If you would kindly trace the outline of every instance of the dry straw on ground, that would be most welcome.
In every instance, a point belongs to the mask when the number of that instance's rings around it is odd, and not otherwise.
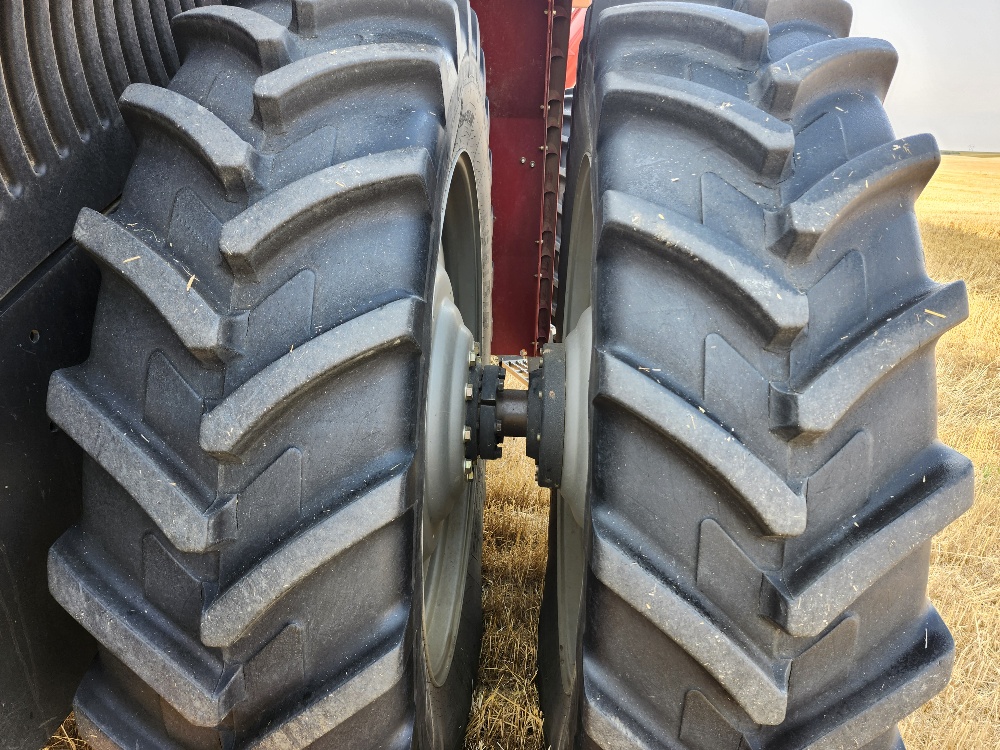
[[[954,677],[947,690],[904,722],[902,728],[909,750],[959,750],[1000,748],[1000,517],[996,512],[1000,497],[1000,159],[949,155],[918,206],[931,276],[942,281],[964,278],[970,287],[971,320],[947,336],[939,346],[940,433],[943,440],[971,457],[976,462],[977,506],[935,540],[929,592],[956,637],[958,654]],[[489,467],[483,556],[485,632],[479,678],[467,735],[466,750],[543,750],[540,715],[534,683],[537,625],[546,558],[548,509],[547,495],[533,484],[533,464],[523,456],[523,441],[508,441],[505,458]],[[85,750],[70,719],[46,750]]]
[[[1000,748],[1000,518],[996,512],[1000,500],[1000,159],[949,155],[917,206],[925,242],[930,276],[941,281],[965,278],[970,292],[970,320],[946,336],[938,347],[940,438],[970,457],[976,464],[976,506],[934,541],[929,594],[953,632],[957,645],[957,661],[952,683],[940,696],[908,719],[902,729],[910,750],[957,750]]]
[[[534,481],[534,463],[524,455],[524,439],[505,440],[504,459],[487,467],[487,494],[484,522],[483,570],[484,637],[478,685],[475,691],[465,750],[540,750],[542,746],[542,720],[535,686],[537,625],[547,555],[548,533],[548,492],[538,488]]]

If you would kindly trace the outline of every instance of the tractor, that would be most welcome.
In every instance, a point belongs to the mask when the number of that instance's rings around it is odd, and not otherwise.
[[[37,750],[70,710],[93,750],[460,749],[483,637],[481,562],[484,462],[501,456],[504,438],[521,436],[551,497],[548,565],[539,625],[538,679],[547,748],[667,750],[903,750],[897,723],[948,684],[954,641],[926,595],[931,538],[972,504],[971,463],[936,440],[934,342],[969,315],[965,287],[927,278],[913,205],[941,158],[932,136],[897,137],[882,107],[898,58],[888,42],[849,36],[852,12],[845,0],[596,0],[587,12],[559,0],[6,0],[0,14],[0,372],[3,379],[0,554],[0,748]],[[527,390],[512,387],[504,363],[527,357]]]

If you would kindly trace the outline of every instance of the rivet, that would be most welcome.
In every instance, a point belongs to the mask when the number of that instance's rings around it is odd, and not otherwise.
[[[532,168],[535,168],[536,164],[535,161],[531,161],[530,163],[530,167]]]
[[[523,157],[520,159],[520,163],[523,164],[525,164],[527,160],[525,159],[527,158]]]

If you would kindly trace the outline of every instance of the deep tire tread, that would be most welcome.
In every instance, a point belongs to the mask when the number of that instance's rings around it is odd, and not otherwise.
[[[254,97],[256,111],[266,133],[272,135],[285,134],[291,125],[312,110],[330,103],[347,92],[376,80],[382,84],[423,82],[441,93],[445,73],[443,69],[448,63],[439,50],[416,45],[394,44],[376,44],[352,48],[333,55],[327,53],[310,56],[260,78],[255,86]],[[445,100],[443,94],[439,105],[442,109]]]
[[[789,581],[791,588],[777,588],[769,577],[765,577],[761,600],[774,602],[771,617],[793,636],[808,637],[820,634],[866,590],[971,507],[973,475],[971,462],[960,454],[947,448],[931,449],[934,459],[923,466],[918,478],[912,468],[890,482],[886,491],[887,497],[843,524],[841,529],[831,534],[828,546],[818,548],[810,558],[800,563]]]
[[[103,404],[70,372],[56,372],[50,384],[47,408],[52,419],[89,454],[140,504],[175,547],[186,552],[207,552],[229,537],[235,525],[235,509],[228,502],[209,507],[208,490],[191,481],[189,476],[163,460],[159,451],[154,450],[148,437],[114,414],[113,410]]]
[[[293,37],[285,27],[257,13],[237,7],[221,6],[210,6],[188,12],[178,17],[173,26],[181,62],[200,45],[210,48],[214,45],[221,45],[241,51],[264,73],[271,72],[289,64],[298,54]]]
[[[162,614],[149,612],[141,590],[136,590],[133,583],[123,576],[114,575],[115,566],[81,532],[69,531],[52,549],[50,556],[50,586],[63,606],[73,613],[92,634],[104,642],[115,642],[120,652],[126,656],[128,666],[147,682],[158,685],[165,699],[186,709],[186,718],[197,726],[213,726],[222,721],[243,694],[242,670],[225,670],[222,663],[208,655],[197,640],[185,633]]]
[[[645,34],[655,34],[659,45],[680,42],[697,46],[703,51],[717,52],[732,58],[739,64],[753,70],[760,65],[766,54],[769,35],[767,24],[761,20],[720,7],[672,2],[649,2],[634,6],[622,6],[610,9],[598,17],[599,33],[603,48],[610,48],[621,42],[627,43],[635,38],[636,27],[645,27]]]
[[[706,283],[713,289],[735,301],[762,330],[770,343],[789,342],[808,324],[808,300],[791,284],[756,255],[737,243],[665,207],[652,204],[637,198],[610,190],[605,193],[603,208],[604,235],[598,242],[598,253],[600,258],[602,242],[619,249],[624,244],[635,244],[670,259],[677,266],[706,278]]]
[[[873,94],[880,100],[884,100],[898,65],[898,55],[891,45],[881,40],[858,38],[846,38],[820,43],[798,51],[769,65],[760,81],[759,103],[761,107],[782,120],[793,120],[798,113],[808,109],[832,90],[843,89]]]
[[[752,644],[734,637],[735,631],[726,632],[690,600],[690,592],[678,592],[667,577],[640,563],[638,554],[624,551],[620,542],[607,540],[598,531],[595,535],[591,565],[598,580],[701,664],[755,721],[764,724],[779,724],[784,720],[787,704],[787,663],[780,665],[769,664]]]
[[[792,750],[849,746],[887,748],[900,742],[895,724],[946,685],[955,645],[925,596],[930,540],[972,503],[972,469],[967,460],[934,441],[932,349],[940,336],[969,316],[965,284],[935,284],[926,277],[911,211],[941,159],[931,136],[895,139],[880,108],[898,61],[892,46],[877,40],[848,38],[852,12],[843,0],[733,0],[707,4],[598,0],[592,10],[576,97],[567,197],[590,157],[595,208],[594,334],[589,560],[576,682],[565,683],[558,655],[540,655],[540,690],[553,746],[705,750],[729,746]],[[699,22],[703,45],[689,52],[677,41],[679,30]],[[540,628],[555,629],[555,606],[547,601]],[[698,615],[687,628],[676,627],[686,606]]]
[[[178,148],[188,152],[208,169],[223,187],[229,200],[236,201],[241,195],[246,196],[255,185],[256,158],[253,148],[215,115],[186,97],[169,90],[145,84],[132,84],[124,93],[120,102],[122,114],[139,141],[148,131],[165,136]]]
[[[703,407],[693,405],[669,389],[657,383],[640,370],[652,371],[650,367],[630,366],[615,357],[599,354],[596,393],[622,408],[658,431],[669,441],[696,459],[705,471],[709,472],[730,489],[768,536],[795,536],[802,533],[806,526],[806,503],[804,498],[793,491],[778,474],[759,459],[728,430],[708,416]]]
[[[802,263],[810,260],[824,237],[852,219],[857,211],[863,210],[877,200],[894,198],[902,194],[912,204],[927,185],[940,163],[940,152],[932,135],[920,135],[886,144],[851,160],[813,185],[803,195],[788,203],[778,212],[766,214],[769,247],[773,252],[791,263]]]
[[[425,248],[440,197],[441,160],[457,137],[475,144],[477,169],[485,168],[485,142],[450,121],[461,67],[464,111],[483,102],[484,82],[473,80],[479,61],[465,60],[472,19],[466,2],[336,3],[336,17],[321,18],[308,36],[284,27],[274,6],[199,8],[199,0],[167,0],[166,9],[190,11],[175,20],[181,68],[169,90],[140,83],[124,88],[130,69],[113,72],[111,88],[125,91],[121,109],[140,146],[140,155],[118,211],[107,217],[88,211],[78,221],[77,238],[105,268],[104,299],[90,361],[53,377],[48,398],[51,417],[89,454],[84,519],[51,551],[50,584],[55,596],[100,640],[102,658],[78,693],[79,722],[100,750],[132,746],[136,737],[156,748],[202,747],[305,748],[321,741],[399,747],[418,732],[433,732],[427,747],[448,746],[459,727],[437,707],[422,728],[414,710],[413,599],[411,575],[418,430],[393,410],[414,410],[427,325],[426,284],[434,258]],[[317,398],[338,419],[361,418],[340,390],[368,389],[388,383],[352,444],[340,446],[307,408]],[[379,253],[356,279],[329,268],[327,246],[315,247],[315,238],[344,243],[338,262],[356,264],[341,236],[345,222]],[[355,604],[329,617],[301,616],[304,592],[363,586]],[[374,113],[343,104],[364,97],[415,116],[393,119],[352,153],[343,132],[368,131]],[[455,670],[465,686],[476,612],[465,615]],[[123,305],[132,323],[120,337],[107,327],[107,309]],[[138,29],[102,31],[104,48],[124,32],[156,41],[156,20]],[[358,40],[357,21],[377,19],[382,31],[374,44]],[[115,533],[101,518],[117,510],[123,529]],[[300,18],[305,7],[325,4],[288,1]],[[175,194],[158,206],[161,183]],[[315,462],[298,444],[311,439]]]
[[[898,367],[965,320],[969,314],[967,291],[964,281],[939,286],[907,303],[903,308],[855,336],[849,336],[844,348],[833,361],[812,377],[797,377],[792,391],[787,391],[778,384],[772,384],[772,427],[793,435],[816,435],[831,431],[855,405]]]
[[[339,684],[332,686],[317,700],[308,707],[280,725],[272,728],[263,736],[248,746],[248,750],[304,750],[352,716],[374,703],[396,685],[405,675],[405,645],[401,642],[395,642],[388,651]]]
[[[203,613],[201,621],[201,641],[210,647],[224,647],[232,645],[262,616],[296,586],[343,552],[397,519],[406,511],[404,475],[398,475],[377,486],[362,490],[352,498],[347,506],[287,541],[220,595]]]
[[[279,260],[286,247],[289,238],[319,226],[347,210],[363,196],[401,193],[415,191],[428,198],[433,179],[430,156],[422,149],[408,149],[363,157],[322,170],[289,185],[262,199],[223,227],[220,248],[235,276],[257,281],[270,264]]]
[[[303,37],[312,38],[340,27],[350,30],[358,23],[376,16],[391,13],[398,24],[397,31],[407,30],[407,37],[418,33],[450,53],[455,62],[473,34],[478,34],[478,24],[470,31],[470,17],[472,13],[468,0],[421,0],[417,2],[401,3],[391,0],[375,3],[370,0],[293,0],[291,29]],[[473,54],[478,57],[479,50],[475,49]]]
[[[418,303],[412,299],[403,299],[359,316],[319,336],[298,349],[294,349],[243,384],[201,420],[201,449],[221,460],[238,461],[245,448],[257,439],[267,425],[287,411],[321,382],[387,350],[407,344],[416,348],[413,333]]]
[[[602,110],[621,112],[624,116],[642,114],[647,117],[650,111],[663,120],[689,129],[728,153],[749,169],[760,173],[769,179],[777,179],[783,173],[795,144],[792,129],[787,124],[768,116],[759,109],[741,100],[698,83],[666,78],[661,82],[638,81],[614,72],[606,73],[600,84]]]
[[[211,302],[204,298],[195,284],[196,277],[186,273],[169,262],[141,239],[114,221],[90,209],[84,209],[79,217],[73,237],[83,247],[105,268],[119,276],[138,291],[163,317],[193,355],[206,362],[221,362],[232,347],[226,318],[214,310]]]

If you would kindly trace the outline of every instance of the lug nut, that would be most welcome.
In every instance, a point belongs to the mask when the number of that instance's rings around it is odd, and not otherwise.
[[[477,355],[475,351],[470,351],[468,355],[468,361],[470,366],[473,366],[477,364]]]
[[[473,387],[471,383],[467,383],[465,387],[465,400],[470,401],[473,396]]]
[[[463,439],[466,443],[470,441],[472,436],[471,427],[465,426],[463,430]]]
[[[465,472],[467,480],[472,481],[475,477],[475,473],[473,467],[473,461],[466,459],[464,463]]]

